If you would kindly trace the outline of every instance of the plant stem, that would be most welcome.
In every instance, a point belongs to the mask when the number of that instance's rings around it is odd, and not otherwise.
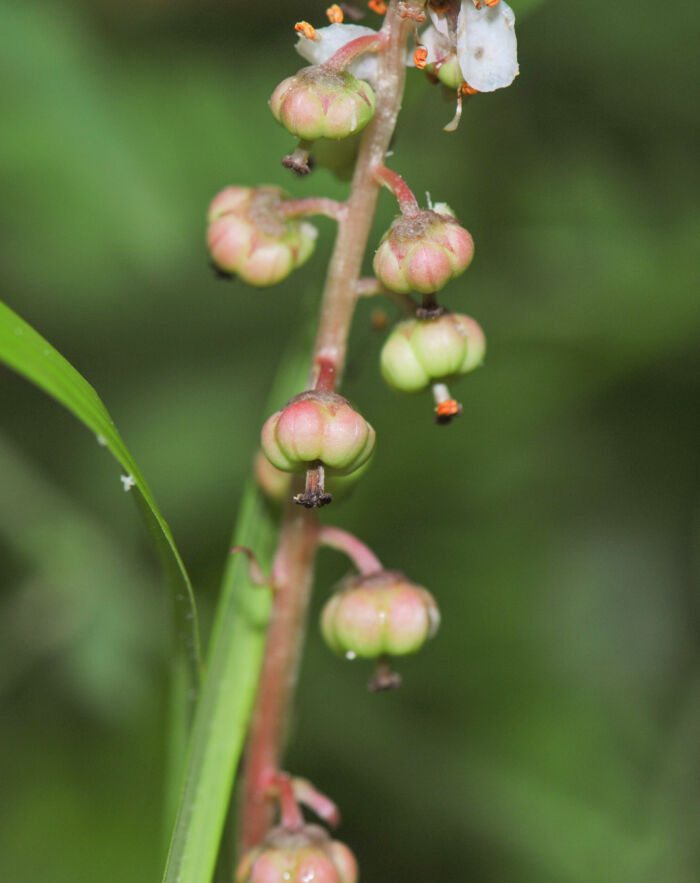
[[[268,628],[266,647],[250,730],[246,761],[241,837],[243,850],[247,850],[262,839],[271,823],[274,804],[266,792],[268,783],[278,770],[289,701],[295,684],[313,571],[317,530],[316,519],[312,513],[290,501],[286,506],[280,538],[273,565],[273,577],[275,592],[273,611]]]
[[[375,176],[377,180],[391,191],[397,200],[402,214],[407,217],[412,217],[418,214],[420,210],[417,200],[415,196],[401,175],[382,165],[375,169]]]
[[[357,57],[367,52],[378,52],[383,50],[391,38],[384,27],[378,34],[362,36],[347,43],[339,49],[324,63],[324,67],[330,70],[339,72],[345,70]]]
[[[328,359],[336,365],[336,382],[339,382],[345,362],[348,331],[357,298],[356,285],[360,277],[363,259],[376,207],[379,185],[374,174],[376,169],[382,167],[396,123],[402,100],[405,76],[405,44],[409,24],[397,13],[398,0],[393,0],[387,12],[382,31],[389,35],[387,47],[377,58],[377,102],[375,115],[364,131],[347,205],[347,213],[339,224],[338,235],[327,278],[314,350],[314,359]],[[314,385],[315,375],[311,376],[310,386]]]
[[[318,540],[321,544],[342,552],[350,558],[355,565],[359,573],[363,576],[378,572],[383,569],[380,561],[368,547],[353,535],[346,531],[336,527],[325,525],[319,528]]]
[[[279,770],[285,726],[298,669],[318,538],[318,524],[314,513],[290,502],[286,506],[273,571],[276,590],[263,663],[249,736],[243,792],[241,846],[244,851],[260,842],[273,820],[274,802],[265,797],[265,784],[271,774]],[[357,296],[356,288],[376,206],[379,187],[373,171],[382,165],[395,127],[402,100],[405,74],[405,45],[409,25],[398,11],[398,0],[392,0],[381,31],[387,48],[378,55],[376,113],[363,134],[346,210],[339,219],[337,237],[323,295],[320,321],[314,346],[308,387],[313,389],[323,368],[325,382],[332,377],[334,386],[340,381],[345,363],[347,340]]]
[[[345,204],[329,198],[319,197],[310,197],[293,200],[283,200],[276,208],[277,213],[286,218],[293,218],[312,215],[323,215],[337,221],[345,212]]]

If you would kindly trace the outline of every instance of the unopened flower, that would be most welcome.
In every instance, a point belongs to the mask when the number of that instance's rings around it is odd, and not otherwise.
[[[354,577],[344,582],[326,604],[322,613],[321,628],[325,641],[333,651],[349,657],[375,658],[387,655],[405,655],[417,652],[437,630],[440,618],[437,605],[432,595],[424,588],[411,582],[398,572],[383,571],[374,574]]]
[[[375,255],[373,266],[377,279],[390,290],[401,293],[416,291],[427,294],[437,291],[467,268],[473,257],[474,247],[471,235],[456,220],[447,206],[438,206],[442,211],[427,210],[398,216],[382,239]]]
[[[216,196],[209,207],[208,216],[207,245],[215,266],[224,272],[238,275],[249,284],[260,287],[270,286],[282,280],[307,260],[314,250],[317,232],[313,225],[304,220],[283,218],[276,210],[287,194],[275,187],[248,188],[244,187],[227,187]]]
[[[374,115],[376,100],[373,90],[369,84],[346,71],[332,70],[323,65],[314,65],[302,69],[296,74],[283,80],[274,91],[270,99],[270,108],[275,118],[292,134],[306,141],[313,141],[319,138],[342,139],[361,131]]]
[[[486,346],[484,334],[478,323],[468,316],[454,313],[446,313],[438,318],[425,320],[412,318],[399,323],[385,342],[381,355],[381,368],[383,377],[391,387],[404,392],[417,392],[436,382],[445,382],[472,371],[483,362]]]
[[[358,876],[357,863],[351,851],[341,842],[332,840],[324,829],[315,825],[305,825],[298,830],[291,831],[281,827],[270,829],[262,844],[254,849],[243,858],[236,872],[236,883],[356,883]]]
[[[375,430],[341,395],[326,391],[308,391],[294,397],[284,408],[271,416],[263,426],[261,441],[263,451],[270,462],[282,471],[302,473],[318,464],[324,467],[330,475],[349,475],[365,464],[373,453],[375,442]]]
[[[490,6],[483,0],[452,0],[437,12],[431,6],[430,13],[433,24],[426,29],[421,36],[421,42],[428,52],[427,61],[440,79],[448,85],[458,87],[463,81],[478,92],[489,92],[509,86],[518,74],[517,47],[514,12],[504,0]],[[441,77],[440,71],[443,66],[448,66]],[[456,83],[458,69],[462,79]]]

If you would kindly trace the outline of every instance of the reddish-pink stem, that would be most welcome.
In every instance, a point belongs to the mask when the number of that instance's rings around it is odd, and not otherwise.
[[[324,525],[319,530],[318,539],[319,543],[342,552],[350,558],[361,575],[367,575],[381,571],[383,568],[381,563],[367,545],[363,543],[351,533],[336,527]]]
[[[375,169],[374,173],[377,180],[391,191],[397,200],[402,214],[410,217],[415,215],[421,210],[415,196],[402,177],[397,173],[382,165]]]
[[[295,683],[312,577],[313,562],[317,545],[317,524],[312,512],[290,502],[286,506],[280,538],[273,565],[273,581],[276,589],[272,616],[268,628],[266,647],[249,735],[244,786],[241,834],[243,849],[247,850],[262,840],[273,819],[274,801],[270,799],[267,788],[279,771],[279,762],[289,701]]]
[[[304,819],[298,803],[291,777],[287,774],[283,773],[277,773],[277,789],[281,815],[281,822],[285,829],[292,831],[301,829],[304,823]]]
[[[298,802],[310,808],[321,818],[332,827],[337,827],[340,822],[340,813],[336,804],[324,794],[319,791],[306,779],[295,777],[292,781],[295,796]]]
[[[314,215],[324,215],[336,221],[342,217],[346,210],[345,203],[322,197],[310,197],[293,200],[283,200],[276,208],[276,212],[286,218],[291,218]]]
[[[286,507],[273,569],[276,591],[254,711],[249,734],[243,790],[241,847],[246,850],[260,842],[272,822],[274,805],[265,795],[265,777],[279,770],[285,724],[297,673],[310,590],[318,527],[314,513],[292,503]],[[392,1],[377,39],[387,48],[377,58],[377,102],[375,114],[363,134],[346,210],[338,223],[338,234],[326,281],[308,385],[312,389],[330,364],[335,370],[334,386],[339,383],[344,368],[348,334],[357,298],[356,290],[376,206],[379,185],[372,172],[383,163],[400,109],[404,86],[407,25],[398,12],[396,0]]]
[[[320,356],[315,363],[317,367],[317,374],[314,386],[314,390],[319,390],[334,391],[336,380],[336,364],[331,360]]]
[[[387,32],[383,30],[375,34],[371,34],[360,37],[347,43],[335,52],[324,64],[325,68],[335,71],[342,71],[358,57],[367,52],[380,52],[386,47],[390,38]]]

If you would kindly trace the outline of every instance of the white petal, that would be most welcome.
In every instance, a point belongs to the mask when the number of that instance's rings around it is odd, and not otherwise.
[[[437,32],[448,37],[449,31],[448,17],[445,14],[437,12],[430,7],[429,7],[428,11],[434,27]]]
[[[471,0],[463,0],[457,25],[457,46],[459,63],[465,81],[480,92],[489,92],[510,85],[518,73],[517,44],[514,27],[515,17],[513,11],[504,0],[490,8],[483,3],[481,9],[477,9]]]
[[[350,41],[363,36],[377,34],[374,29],[359,25],[335,23],[315,31],[316,38],[312,40],[301,36],[295,46],[296,51],[304,58],[312,64],[320,64],[326,61],[338,50]],[[375,72],[377,64],[376,53],[364,53],[346,68],[358,79],[371,80]]]
[[[436,30],[434,27],[430,26],[424,30],[420,36],[420,43],[428,52],[426,63],[443,62],[451,52],[451,47],[449,39]],[[409,59],[407,63],[409,67],[415,66],[413,60],[413,52],[409,52]]]

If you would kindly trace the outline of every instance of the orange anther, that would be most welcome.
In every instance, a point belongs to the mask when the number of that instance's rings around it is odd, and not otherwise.
[[[295,30],[301,34],[304,37],[310,40],[314,40],[316,33],[315,29],[312,25],[305,21],[295,23]]]
[[[488,7],[493,7],[497,5],[501,1],[499,0],[484,0],[484,1]]]
[[[342,10],[338,4],[334,4],[326,10],[326,14],[328,18],[331,23],[342,23],[344,19],[344,15]]]
[[[428,52],[424,47],[420,47],[415,50],[414,57],[414,64],[417,69],[421,70],[425,69]]]
[[[479,90],[476,89],[468,84],[469,83],[464,82],[461,86],[461,92],[465,95],[472,95],[479,94]]]
[[[448,399],[436,405],[436,413],[439,418],[447,418],[457,416],[461,411],[461,407],[455,399]]]
[[[382,0],[369,0],[368,6],[371,10],[380,15],[384,15],[387,10],[387,4]]]

